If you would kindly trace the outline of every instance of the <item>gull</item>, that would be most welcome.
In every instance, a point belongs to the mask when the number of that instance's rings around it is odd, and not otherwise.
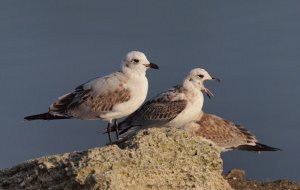
[[[254,135],[248,130],[241,126],[228,121],[218,116],[211,114],[201,112],[198,116],[196,120],[188,123],[182,127],[186,130],[189,131],[196,136],[200,136],[204,138],[211,143],[216,145],[221,152],[225,152],[231,150],[243,150],[259,152],[262,151],[277,151],[281,149],[268,146],[264,144],[259,143]]]
[[[119,133],[122,134],[129,132],[126,134],[131,134],[140,129],[145,128],[157,126],[170,126],[175,127],[182,126],[190,121],[194,120],[201,111],[203,104],[204,99],[203,95],[201,91],[203,91],[210,97],[214,95],[203,85],[205,80],[214,80],[221,81],[218,79],[210,76],[208,72],[201,68],[196,68],[191,70],[185,79],[182,85],[178,85],[156,96],[145,103],[136,111],[130,115],[123,121],[121,122],[119,126],[122,131]],[[115,126],[113,130],[117,129]]]
[[[93,120],[100,119],[108,122],[107,128],[109,140],[111,143],[111,134],[110,134],[112,122],[117,125],[117,119],[121,118],[130,114],[137,110],[145,100],[148,90],[148,81],[146,77],[146,71],[148,68],[159,69],[157,65],[149,62],[144,53],[137,51],[131,51],[126,56],[122,63],[121,71],[118,71],[106,76],[93,79],[75,88],[75,90],[60,97],[49,107],[48,112],[40,114],[28,116],[23,119],[28,120],[44,120],[65,119],[76,118],[86,120]],[[119,137],[118,130],[116,130],[117,140]]]

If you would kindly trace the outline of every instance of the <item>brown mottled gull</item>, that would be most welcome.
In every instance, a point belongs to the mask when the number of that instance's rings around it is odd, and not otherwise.
[[[203,84],[205,80],[215,80],[219,81],[219,79],[210,76],[208,72],[200,68],[196,68],[191,71],[185,79],[182,85],[176,86],[172,88],[167,91],[162,93],[151,99],[145,103],[136,111],[127,117],[119,126],[122,130],[119,134],[130,134],[140,129],[145,128],[156,126],[163,126],[167,125],[175,127],[181,126],[195,119],[200,112],[203,105],[204,98],[201,91],[204,91],[208,96],[212,96],[212,94]]]
[[[254,135],[249,131],[241,126],[228,121],[218,116],[211,114],[203,113],[203,112],[199,114],[197,119],[184,125],[184,129],[190,131],[192,134],[203,137],[214,144],[218,147],[220,151],[224,152],[230,150],[237,150],[258,151],[256,152],[263,151],[277,151],[281,149],[272,147],[259,143]]]
[[[106,76],[93,79],[79,86],[72,92],[68,93],[61,97],[49,107],[48,112],[36,115],[28,116],[23,119],[28,120],[42,120],[65,119],[74,118],[91,120],[96,119],[100,119],[108,122],[107,131],[108,131],[109,141],[111,142],[110,128],[114,119],[116,126],[117,124],[117,119],[129,115],[138,109],[142,104],[147,96],[148,88],[148,81],[146,77],[146,70],[149,68],[158,69],[157,65],[148,61],[143,52],[133,51],[128,53],[123,62],[121,71],[115,72]],[[117,139],[118,137],[118,131],[116,131]]]

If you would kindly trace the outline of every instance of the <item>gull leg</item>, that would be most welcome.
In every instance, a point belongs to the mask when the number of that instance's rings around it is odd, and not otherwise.
[[[111,122],[108,122],[107,129],[107,131],[109,139],[109,143],[113,142],[112,141],[111,136]]]
[[[118,124],[117,119],[114,120],[115,132],[117,140],[119,140],[119,135]]]

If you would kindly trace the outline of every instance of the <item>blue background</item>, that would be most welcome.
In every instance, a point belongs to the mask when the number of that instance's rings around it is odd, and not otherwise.
[[[233,168],[244,168],[248,177],[264,180],[286,178],[300,182],[299,170],[300,144],[299,110],[300,35],[300,1],[294,0],[247,0],[207,1],[202,0],[178,1],[171,0],[159,1],[144,1],[138,0],[120,1],[91,1],[65,0],[47,1],[31,0],[27,1],[3,0],[0,4],[0,100],[0,168],[10,167],[25,160],[46,155],[103,146],[107,141],[107,137],[96,132],[106,126],[103,121],[86,121],[76,120],[23,122],[23,116],[44,112],[53,101],[60,96],[93,77],[105,75],[120,68],[121,59],[129,50],[142,50],[150,60],[160,65],[161,70],[157,72],[152,70],[148,72],[150,86],[148,98],[176,84],[181,83],[184,77],[192,68],[203,67],[213,75],[222,79],[222,83],[207,82],[207,86],[215,93],[213,100],[205,99],[204,111],[216,114],[244,126],[256,135],[260,142],[283,149],[283,152],[265,152],[260,154],[236,151],[223,154],[225,172]]]

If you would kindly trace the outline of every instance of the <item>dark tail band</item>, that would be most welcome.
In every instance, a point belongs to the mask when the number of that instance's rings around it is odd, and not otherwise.
[[[260,143],[256,143],[256,145],[255,146],[251,145],[242,145],[237,147],[236,149],[240,150],[253,151],[257,152],[262,151],[281,151],[281,149],[276,148],[265,145]]]
[[[23,118],[28,121],[35,120],[50,120],[65,119],[69,119],[72,117],[62,116],[56,116],[51,114],[47,112],[48,113],[44,113],[35,115],[28,116]]]

